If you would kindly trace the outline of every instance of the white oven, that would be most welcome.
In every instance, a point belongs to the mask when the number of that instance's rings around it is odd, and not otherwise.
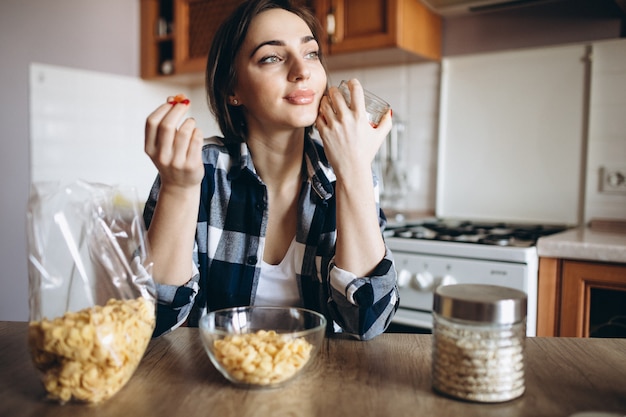
[[[425,222],[425,224],[392,227],[387,230],[387,243],[393,252],[398,276],[398,285],[400,293],[400,307],[395,316],[393,323],[424,330],[432,329],[432,314],[433,292],[437,286],[461,283],[473,283],[499,285],[513,288],[526,292],[528,297],[527,335],[532,336],[536,335],[537,306],[537,284],[538,262],[536,246],[527,246],[531,241],[524,241],[524,246],[504,246],[504,237],[498,245],[478,242],[435,240],[439,238],[446,239],[445,235],[428,238],[410,235],[409,230],[422,230],[430,225],[453,224],[439,220]],[[550,232],[555,232],[563,229],[550,228]],[[497,230],[501,233],[504,229],[500,224]],[[467,221],[462,228],[467,229]]]

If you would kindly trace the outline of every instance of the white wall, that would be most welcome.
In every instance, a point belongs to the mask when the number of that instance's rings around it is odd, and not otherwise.
[[[26,320],[28,316],[27,273],[25,223],[25,215],[29,189],[29,64],[35,62],[94,70],[136,77],[139,73],[139,1],[121,0],[98,1],[92,0],[1,0],[0,5],[0,54],[2,61],[0,68],[0,87],[3,97],[0,114],[0,244],[0,320]]]
[[[168,83],[143,80],[135,77],[35,63],[30,66],[30,170],[32,183],[53,181],[65,184],[78,180],[135,188],[140,199],[145,201],[157,173],[156,169],[144,151],[144,132],[146,116],[150,113],[168,97],[183,92],[193,99],[187,117],[194,117],[205,135],[214,135],[219,131],[207,114],[205,99],[192,97],[192,88]]]

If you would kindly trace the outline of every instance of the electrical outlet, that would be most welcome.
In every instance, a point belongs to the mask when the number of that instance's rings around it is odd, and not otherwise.
[[[600,190],[602,193],[615,194],[621,194],[626,195],[626,167],[622,168],[612,168],[602,167],[600,171]]]

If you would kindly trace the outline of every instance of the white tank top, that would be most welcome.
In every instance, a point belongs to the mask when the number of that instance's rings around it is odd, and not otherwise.
[[[295,263],[295,238],[293,239],[282,261],[277,265],[272,265],[262,261],[261,266],[261,270],[255,298],[254,305],[259,306],[289,306],[296,307],[301,306],[301,299],[296,278]]]

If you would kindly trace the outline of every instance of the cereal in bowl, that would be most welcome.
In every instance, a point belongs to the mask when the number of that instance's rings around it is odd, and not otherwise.
[[[216,358],[233,378],[243,383],[258,385],[267,385],[279,383],[290,378],[306,365],[310,357],[312,345],[303,338],[294,338],[279,334],[274,331],[260,330],[254,333],[231,335],[214,342],[214,353]]]

